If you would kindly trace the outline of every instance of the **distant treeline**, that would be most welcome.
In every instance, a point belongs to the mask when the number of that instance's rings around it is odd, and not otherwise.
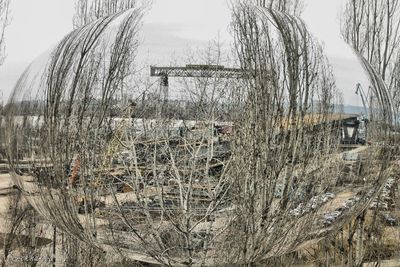
[[[142,99],[140,101],[126,101],[114,100],[109,103],[108,114],[111,117],[124,117],[128,116],[139,118],[147,118],[149,119],[158,117],[160,115],[165,118],[189,120],[195,120],[209,115],[207,112],[209,111],[211,106],[214,105],[213,109],[215,113],[214,116],[220,120],[227,120],[230,118],[233,111],[239,111],[240,107],[237,105],[222,103],[212,104],[205,102],[193,102],[182,100],[173,100],[163,101],[152,98]],[[19,102],[6,104],[0,111],[0,115],[11,114],[18,116],[39,116],[44,115],[46,111],[45,108],[47,105],[45,101],[23,101]],[[87,104],[87,110],[88,114],[91,114],[101,107],[101,101],[92,98]],[[65,105],[61,104],[59,110],[61,113],[67,108],[67,102]],[[127,108],[130,107],[130,114],[127,113]]]

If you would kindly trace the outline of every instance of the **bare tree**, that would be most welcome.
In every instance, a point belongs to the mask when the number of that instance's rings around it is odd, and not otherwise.
[[[313,213],[291,221],[289,213],[300,203],[305,203],[315,196],[324,192],[329,185],[324,179],[313,172],[312,162],[321,161],[324,156],[316,151],[323,151],[327,154],[334,153],[337,143],[331,138],[332,130],[325,122],[331,116],[335,90],[335,86],[333,78],[321,49],[307,30],[303,22],[297,18],[273,9],[260,9],[242,2],[234,9],[233,27],[235,35],[235,45],[242,68],[249,71],[251,78],[244,85],[247,90],[244,111],[237,123],[238,127],[234,142],[231,175],[235,185],[235,217],[230,234],[235,237],[226,245],[235,247],[228,256],[229,260],[235,259],[239,262],[257,262],[263,257],[275,257],[286,253],[302,239],[296,233],[308,225],[312,225],[315,218]],[[321,128],[315,132],[307,130],[309,121],[326,126]],[[280,239],[283,234],[294,238]],[[315,98],[320,99],[320,105],[316,105]],[[330,162],[324,169],[335,162]],[[310,135],[317,136],[314,140]],[[309,184],[312,179],[314,185]],[[241,244],[236,247],[232,244]]]
[[[9,9],[10,1],[8,0],[1,0],[0,3],[0,65],[1,67],[4,62],[5,56],[5,30],[9,22]],[[3,114],[3,97],[4,97],[2,89],[0,89],[0,131],[1,135],[0,140],[0,157],[3,156],[5,151],[3,146],[4,140],[4,128],[2,127],[3,123],[2,112]]]
[[[1,66],[4,60],[5,54],[4,55],[5,49],[5,30],[9,22],[9,9],[10,1],[8,0],[1,0],[0,3],[0,66]]]
[[[370,100],[370,109],[380,111],[373,114],[373,120],[370,126],[371,137],[377,140],[385,140],[391,146],[397,146],[392,137],[388,137],[388,132],[386,127],[398,124],[399,98],[398,82],[399,76],[398,68],[400,57],[399,49],[400,39],[400,1],[375,1],[363,0],[361,1],[348,1],[346,5],[342,23],[342,34],[346,42],[354,49],[370,79],[372,92],[373,96]],[[353,235],[358,230],[358,238],[365,241],[358,241],[366,246],[364,255],[359,253],[361,249],[357,248],[356,259],[357,264],[361,264],[368,253],[379,262],[382,254],[385,249],[383,245],[383,229],[382,220],[377,219],[383,214],[378,196],[378,204],[375,204],[373,210],[373,216],[366,211],[363,216],[357,219],[354,223],[357,227],[349,226],[349,229],[354,229]],[[390,161],[393,152],[383,154],[384,161]],[[367,215],[372,216],[372,222],[366,224],[364,229],[364,219]],[[354,260],[349,257],[349,261]]]
[[[133,9],[123,14],[117,14],[102,18],[69,34],[54,50],[36,94],[24,94],[22,79],[12,97],[14,99],[29,99],[28,103],[42,103],[46,108],[39,110],[35,118],[27,114],[23,120],[35,126],[30,130],[24,126],[9,124],[10,127],[24,128],[26,133],[32,134],[31,145],[36,148],[26,153],[32,153],[30,158],[42,158],[41,162],[33,161],[34,167],[31,174],[39,180],[36,180],[46,186],[40,188],[41,192],[41,199],[34,199],[35,207],[39,209],[44,217],[54,222],[58,229],[82,241],[91,244],[96,232],[96,225],[93,219],[88,232],[82,231],[83,227],[78,217],[79,198],[73,189],[74,183],[68,184],[66,169],[72,159],[82,162],[80,172],[81,181],[87,189],[92,182],[94,169],[85,166],[101,166],[102,163],[97,155],[99,149],[103,144],[99,139],[109,136],[105,130],[110,122],[109,118],[110,102],[115,92],[126,86],[125,80],[131,73],[138,43],[137,34],[142,13],[142,9]],[[94,197],[95,191],[91,189],[84,194],[85,206]],[[15,116],[18,108],[10,106],[9,110],[14,124]],[[115,31],[109,31],[117,19],[121,19]],[[54,187],[64,188],[61,192],[53,192]],[[47,172],[45,166],[51,164],[52,172]],[[15,182],[26,189],[18,178]],[[71,191],[65,190],[67,184]],[[30,75],[28,70],[24,75]],[[89,215],[86,220],[91,220]],[[89,177],[86,172],[91,173]],[[14,151],[9,152],[15,155]],[[89,180],[85,181],[88,176]]]
[[[400,1],[373,1],[369,0],[355,1],[352,0],[347,2],[343,16],[342,23],[342,34],[346,42],[350,45],[368,62],[369,62],[381,77],[389,88],[391,95],[395,102],[396,110],[398,109],[398,90],[396,86],[398,79],[397,68],[400,57],[399,51],[400,37]]]

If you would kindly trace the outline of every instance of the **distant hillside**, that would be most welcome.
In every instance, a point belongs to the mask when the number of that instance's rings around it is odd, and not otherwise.
[[[336,109],[337,112],[342,112],[348,114],[357,114],[364,113],[364,108],[359,106],[347,105],[340,105],[342,106],[337,106]]]

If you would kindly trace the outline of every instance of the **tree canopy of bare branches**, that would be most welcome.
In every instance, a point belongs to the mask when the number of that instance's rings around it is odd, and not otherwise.
[[[386,85],[392,97],[380,100],[389,105],[390,98],[394,100],[393,107],[397,110],[399,105],[397,84],[399,79],[398,68],[400,57],[399,49],[400,41],[400,1],[395,0],[391,1],[379,1],[364,0],[360,1],[347,1],[342,21],[342,34],[346,42],[374,68]],[[373,87],[377,82],[373,82]]]
[[[78,28],[83,26],[91,22],[100,18],[133,8],[138,7],[137,0],[76,0],[75,5],[75,13],[73,21],[74,28]]]
[[[303,1],[301,0],[257,0],[256,2],[259,6],[268,8],[294,15],[299,15],[302,11],[303,5]]]

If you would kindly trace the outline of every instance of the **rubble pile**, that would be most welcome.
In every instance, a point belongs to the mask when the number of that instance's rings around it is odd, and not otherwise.
[[[356,195],[346,200],[341,206],[337,208],[333,211],[325,214],[323,215],[322,222],[325,226],[329,226],[333,224],[332,223],[336,221],[338,217],[342,215],[344,212],[349,210],[354,206],[355,206],[357,202],[361,199],[361,197]]]
[[[372,201],[370,207],[371,209],[378,208],[382,210],[386,210],[390,209],[392,205],[394,205],[392,197],[392,193],[391,193],[395,183],[395,179],[393,178],[389,178],[382,191],[380,195],[373,200]]]
[[[290,211],[289,210],[289,214],[296,217],[301,216],[316,210],[319,207],[327,202],[331,199],[333,199],[335,195],[332,193],[327,192],[321,195],[312,197],[308,203],[304,204],[305,203],[300,203],[296,208]]]

